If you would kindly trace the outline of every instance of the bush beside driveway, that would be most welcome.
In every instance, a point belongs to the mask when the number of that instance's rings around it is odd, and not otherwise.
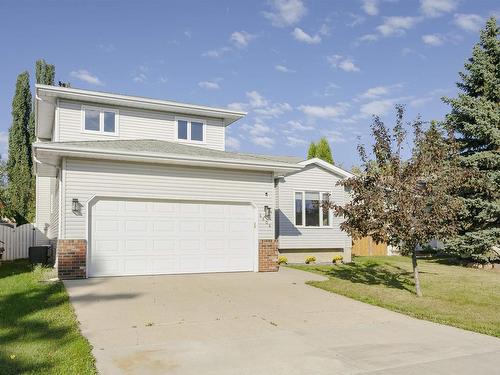
[[[450,260],[442,259],[418,260],[424,297],[420,298],[415,296],[411,262],[409,258],[397,256],[391,257],[356,257],[354,263],[342,265],[295,265],[291,267],[326,276],[329,280],[321,281],[310,281],[308,284],[319,288],[414,317],[490,335],[500,337],[500,271],[472,269],[450,264]]]
[[[63,375],[74,374],[96,374],[90,343],[81,335],[74,311],[69,302],[68,295],[62,282],[49,282],[48,279],[53,271],[39,267],[34,268],[26,260],[0,263],[0,374],[59,374]]]

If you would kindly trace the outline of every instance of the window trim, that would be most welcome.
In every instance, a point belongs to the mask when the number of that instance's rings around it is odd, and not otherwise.
[[[310,228],[314,229],[325,228],[333,228],[333,212],[331,208],[329,209],[329,213],[328,217],[329,221],[329,225],[323,225],[323,208],[321,205],[319,208],[319,226],[306,226],[305,214],[306,214],[305,210],[305,206],[306,198],[305,200],[306,193],[320,193],[320,201],[323,201],[323,194],[329,194],[331,200],[332,195],[332,191],[318,190],[294,190],[293,193],[293,223],[295,227],[300,228],[304,228],[308,229]],[[296,225],[296,212],[295,197],[296,193],[302,193],[302,225]]]
[[[175,141],[185,143],[202,144],[206,144],[206,137],[207,121],[203,119],[186,117],[180,117],[176,116],[175,119],[174,131],[175,137]],[[191,132],[191,122],[197,122],[203,124],[203,133],[202,131],[203,141],[195,140],[190,139],[192,135]],[[187,139],[180,139],[178,135],[178,121],[187,121]]]
[[[82,105],[81,108],[81,132],[91,134],[97,134],[109,136],[119,136],[119,110],[114,108],[94,106]],[[85,111],[87,110],[99,111],[99,130],[89,130],[85,128]],[[104,131],[104,112],[111,112],[115,113],[115,132],[110,132]]]

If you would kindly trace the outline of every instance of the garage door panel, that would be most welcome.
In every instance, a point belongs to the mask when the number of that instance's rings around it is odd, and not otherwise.
[[[120,274],[120,262],[115,258],[97,257],[92,259],[91,266],[92,272],[98,275],[116,275]]]
[[[256,249],[253,207],[249,205],[200,202],[117,200],[106,199],[96,202],[92,208],[90,259],[89,276],[96,276],[213,272],[252,271]]]
[[[120,243],[119,241],[109,240],[97,240],[94,245],[95,251],[99,253],[105,253],[109,252],[113,253],[118,253],[120,249]]]
[[[96,231],[99,232],[103,232],[110,231],[114,232],[119,231],[120,227],[120,221],[116,220],[96,220]]]
[[[158,234],[163,236],[163,232],[175,232],[176,230],[176,222],[173,220],[165,221],[167,220],[161,220],[159,221],[155,221],[153,224],[153,234],[159,233]]]
[[[179,231],[188,235],[191,233],[199,233],[201,230],[201,222],[197,220],[180,220],[179,223]]]

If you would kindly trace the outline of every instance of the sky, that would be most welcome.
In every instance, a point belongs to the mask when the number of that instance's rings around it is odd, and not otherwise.
[[[484,26],[487,16],[500,16],[500,2],[493,0],[342,0],[172,1],[29,1],[18,0],[0,2],[0,152],[5,159],[11,116],[11,105],[17,74],[27,69],[33,77],[34,62],[41,57],[56,66],[56,80],[70,82],[72,87],[221,107],[247,111],[249,115],[227,128],[226,150],[267,154],[305,156],[310,142],[326,135],[331,145],[335,162],[347,169],[360,163],[355,147],[360,143],[370,145],[372,115],[380,115],[390,126],[395,116],[394,104],[406,104],[408,121],[420,114],[424,121],[441,120],[450,108],[439,99],[443,96],[456,96],[458,75],[478,38],[478,30]]]

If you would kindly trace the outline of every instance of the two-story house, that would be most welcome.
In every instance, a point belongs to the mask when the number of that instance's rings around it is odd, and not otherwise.
[[[321,261],[331,261],[332,254],[342,252],[346,261],[350,260],[351,238],[338,227],[341,221],[319,203],[324,199],[345,203],[349,196],[336,182],[351,175],[347,172],[318,159],[303,161],[299,158],[249,154],[225,151],[225,128],[245,116],[244,112],[168,101],[53,86],[36,85],[36,142],[33,146],[36,169],[36,225],[57,250],[57,265],[60,278],[78,278],[102,276],[277,270],[278,252],[286,254],[291,261],[303,261],[304,255],[313,254]]]

